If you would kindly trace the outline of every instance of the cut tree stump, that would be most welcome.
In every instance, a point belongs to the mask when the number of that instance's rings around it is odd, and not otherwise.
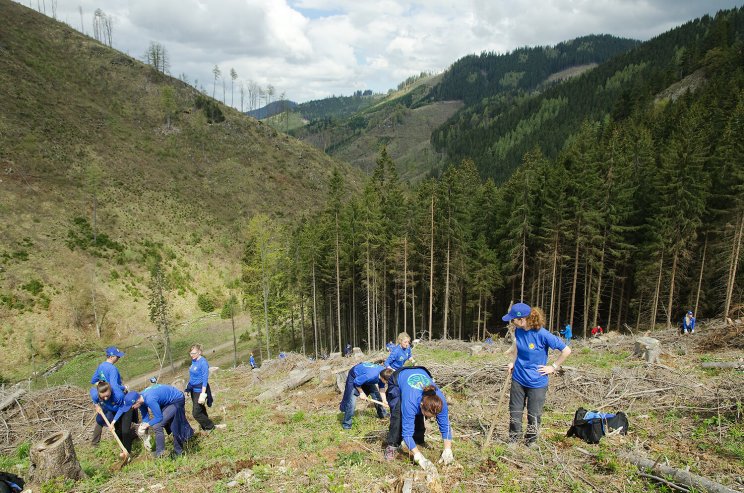
[[[30,473],[34,482],[41,483],[61,476],[68,479],[77,480],[85,478],[85,474],[82,470],[76,456],[70,431],[61,431],[53,434],[33,446],[30,450]]]
[[[644,336],[637,339],[636,340],[634,348],[634,355],[642,357],[648,363],[658,363],[659,357],[661,353],[661,345],[659,341],[653,338]]]
[[[279,383],[274,387],[265,391],[258,395],[257,400],[261,401],[270,400],[278,397],[285,392],[300,386],[312,379],[314,375],[308,370],[293,370],[290,374],[289,378]]]

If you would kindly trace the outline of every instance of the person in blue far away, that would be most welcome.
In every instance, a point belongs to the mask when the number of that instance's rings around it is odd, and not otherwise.
[[[139,409],[142,416],[142,422],[139,426],[138,433],[143,434],[149,427],[154,431],[156,445],[155,456],[159,458],[164,456],[165,450],[165,438],[164,431],[168,431],[173,435],[174,449],[172,456],[180,456],[182,452],[184,443],[192,437],[194,433],[186,418],[185,411],[185,398],[183,392],[174,386],[156,384],[145,389],[141,394],[133,391],[126,394],[122,405],[117,413],[125,412],[131,409]]]
[[[571,325],[567,323],[564,328],[564,329],[560,330],[559,332],[564,338],[566,342],[566,345],[570,345],[570,344],[572,337],[572,330]]]
[[[344,393],[338,409],[345,414],[341,425],[345,429],[351,429],[357,397],[366,400],[368,396],[387,405],[385,398],[380,395],[379,388],[384,387],[384,383],[379,377],[380,373],[386,368],[380,365],[376,365],[372,363],[365,362],[356,365],[350,370],[347,376]],[[383,406],[375,403],[378,417],[382,419],[389,415]]]
[[[256,368],[255,359],[253,354],[251,351],[249,359],[249,363],[252,369],[254,369]]]
[[[92,376],[90,383],[95,386],[99,382],[106,382],[110,384],[112,394],[111,401],[117,403],[121,403],[127,388],[122,382],[121,376],[115,365],[118,360],[126,354],[114,346],[110,346],[106,348],[106,360],[98,365]],[[100,441],[103,423],[103,420],[98,416],[92,433],[91,442],[93,446],[97,446]]]
[[[682,321],[682,330],[683,334],[689,334],[687,333],[693,334],[695,331],[695,326],[696,320],[694,316],[692,311],[688,311]]]
[[[443,451],[438,462],[448,465],[455,461],[452,452],[452,433],[449,421],[448,407],[445,396],[435,383],[427,369],[422,367],[406,367],[393,372],[387,368],[380,376],[387,386],[386,394],[390,408],[390,422],[384,456],[387,461],[394,460],[396,450],[403,440],[413,457],[414,461],[425,470],[434,465],[420,452],[418,445],[425,446],[425,431],[424,418],[435,418],[443,439]]]
[[[563,362],[571,354],[571,349],[559,338],[545,329],[545,317],[541,308],[532,308],[524,303],[517,303],[512,306],[507,314],[502,317],[502,321],[514,323],[515,328],[515,336],[517,352],[515,361],[509,364],[509,370],[512,374],[509,408],[510,414],[509,441],[513,443],[519,440],[522,434],[522,417],[526,404],[528,426],[525,435],[526,445],[531,445],[537,438],[549,382],[548,375],[555,373]],[[551,365],[547,365],[549,348],[562,351],[557,360]]]
[[[415,361],[412,356],[412,350],[410,346],[411,342],[410,336],[405,332],[401,332],[397,337],[398,345],[393,348],[390,354],[384,363],[384,367],[396,370],[404,366],[405,362],[409,360],[415,364]]]
[[[189,381],[187,386],[184,391],[190,394],[192,401],[192,412],[193,416],[199,424],[202,430],[209,431],[213,430],[215,426],[208,415],[206,407],[212,405],[212,400],[211,389],[208,382],[209,374],[209,365],[206,359],[202,354],[202,348],[200,344],[196,344],[191,347],[190,352],[192,363],[189,369]]]
[[[395,344],[394,344],[391,339],[386,345],[386,349],[390,352],[395,348]]]

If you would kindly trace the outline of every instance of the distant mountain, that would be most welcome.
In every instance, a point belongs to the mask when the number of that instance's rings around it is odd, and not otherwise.
[[[276,100],[258,109],[245,112],[246,115],[260,120],[268,118],[290,110],[290,111],[297,107],[297,103],[289,100]]]

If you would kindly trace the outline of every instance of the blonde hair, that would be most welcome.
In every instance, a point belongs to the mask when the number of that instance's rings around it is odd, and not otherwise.
[[[405,332],[402,332],[398,335],[397,340],[398,344],[405,340],[411,340],[410,336]]]
[[[532,307],[530,314],[526,318],[526,326],[527,330],[538,330],[543,327],[544,327],[546,322],[545,315],[542,309],[538,307]]]
[[[200,352],[200,353],[204,351],[202,351],[202,346],[199,344],[195,344],[191,346],[190,350],[196,350]]]

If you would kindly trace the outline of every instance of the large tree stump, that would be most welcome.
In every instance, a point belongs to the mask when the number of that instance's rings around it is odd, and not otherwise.
[[[635,340],[634,353],[636,356],[640,356],[644,358],[647,363],[657,363],[661,352],[661,346],[659,340],[649,337],[640,337]]]
[[[77,459],[70,431],[61,431],[53,434],[33,446],[30,450],[30,473],[34,482],[41,483],[60,476],[75,480],[83,479],[85,475]]]

